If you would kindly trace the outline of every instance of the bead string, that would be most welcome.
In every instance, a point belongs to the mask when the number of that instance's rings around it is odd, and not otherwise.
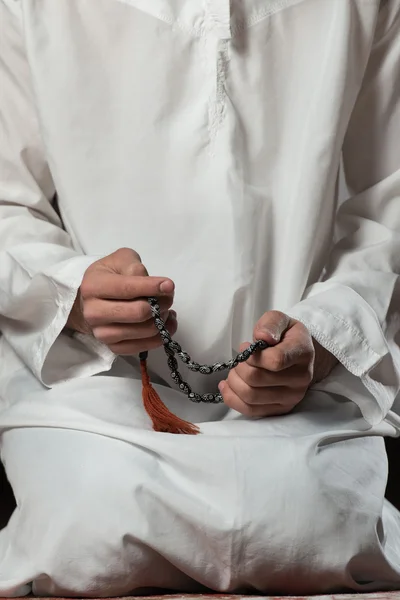
[[[240,353],[234,358],[226,362],[217,362],[212,365],[202,365],[193,361],[188,353],[183,351],[179,343],[172,339],[161,316],[160,308],[157,298],[151,297],[148,300],[154,321],[162,339],[164,350],[167,356],[167,360],[170,371],[171,377],[180,390],[193,402],[198,403],[210,403],[217,404],[224,401],[220,393],[213,394],[211,393],[199,394],[193,391],[189,384],[183,378],[179,371],[177,361],[175,355],[186,365],[189,370],[206,375],[235,368],[238,364],[246,361],[258,350],[262,350],[268,348],[268,344],[262,340],[255,341],[250,346]],[[148,355],[143,352],[141,356]]]

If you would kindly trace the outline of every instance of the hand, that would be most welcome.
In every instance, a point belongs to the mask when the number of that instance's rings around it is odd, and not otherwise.
[[[177,328],[176,312],[171,310],[174,294],[174,283],[169,279],[162,277],[151,277],[142,263],[139,255],[131,249],[123,248],[92,264],[86,271],[67,324],[68,328],[83,333],[91,333],[94,337],[108,346],[117,355],[132,355],[161,346],[162,340],[154,324],[150,308],[146,298],[151,296],[159,298],[162,317],[170,334],[174,335]]]
[[[280,312],[271,311],[264,314],[254,329],[254,340],[263,340],[273,347],[253,355],[246,363],[242,363],[230,372],[227,380],[220,383],[219,388],[225,403],[231,408],[249,417],[259,418],[289,413],[304,397],[311,383],[321,380],[326,377],[337,363],[336,358],[316,342],[303,324]],[[241,344],[240,351],[248,347],[249,343]]]

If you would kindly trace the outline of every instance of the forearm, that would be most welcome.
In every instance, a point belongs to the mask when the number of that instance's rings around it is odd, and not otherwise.
[[[312,383],[316,383],[320,382],[327,377],[339,362],[336,357],[327,350],[322,346],[313,338],[313,342],[315,354],[314,361],[314,369]]]

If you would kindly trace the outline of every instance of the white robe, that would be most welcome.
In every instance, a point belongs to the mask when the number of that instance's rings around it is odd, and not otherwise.
[[[8,525],[0,534],[0,595],[37,594],[116,595],[151,586],[181,590],[312,592],[341,589],[400,589],[400,515],[384,498],[387,469],[382,435],[398,435],[400,424],[395,399],[400,386],[399,316],[400,296],[400,2],[389,0],[0,0],[0,450],[18,505]],[[174,436],[153,432],[142,405],[137,361],[118,358],[92,337],[62,332],[85,270],[94,261],[125,245],[139,252],[150,274],[172,277],[176,285],[177,339],[200,363],[230,358],[241,342],[250,340],[255,322],[267,310],[279,308],[301,321],[341,363],[323,383],[315,385],[292,415],[253,422],[222,406],[193,405],[172,387],[162,349],[151,353],[150,365],[160,393],[172,411],[201,425],[202,436]],[[215,391],[218,380],[189,374],[187,379],[197,391]],[[337,187],[341,156],[350,196],[339,205]]]

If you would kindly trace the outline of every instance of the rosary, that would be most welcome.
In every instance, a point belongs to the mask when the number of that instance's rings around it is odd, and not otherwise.
[[[172,339],[161,316],[160,309],[157,298],[152,297],[148,298],[155,325],[160,333],[171,377],[181,392],[185,394],[194,403],[211,403],[215,404],[222,403],[223,399],[220,393],[211,393],[199,394],[193,391],[189,384],[183,379],[178,367],[176,355],[185,366],[191,371],[206,375],[233,369],[240,363],[247,361],[256,351],[266,349],[269,345],[262,340],[256,341],[234,358],[226,362],[217,362],[212,365],[201,365],[193,361],[188,353],[183,351],[179,343]],[[151,384],[147,369],[147,363],[148,351],[139,354],[142,375],[143,391],[142,395],[144,406],[153,423],[153,429],[160,432],[173,433],[195,434],[199,433],[198,427],[181,419],[168,410]]]

